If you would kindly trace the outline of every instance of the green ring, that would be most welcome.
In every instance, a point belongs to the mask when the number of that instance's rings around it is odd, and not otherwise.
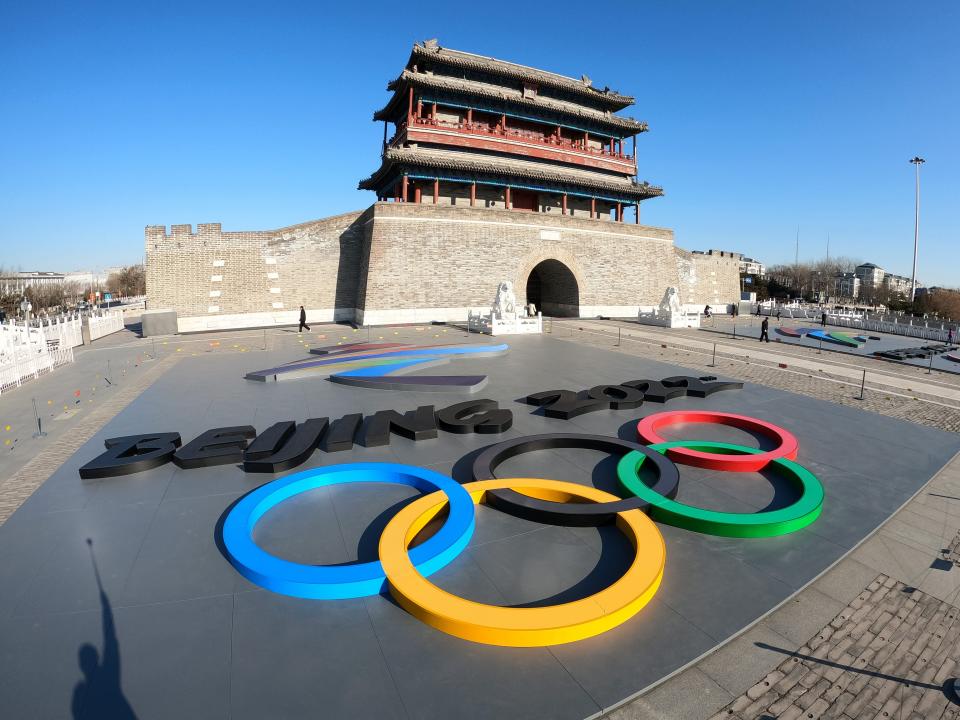
[[[772,461],[770,465],[776,468],[801,491],[801,497],[790,506],[771,511],[752,513],[729,513],[698,508],[672,500],[651,490],[638,476],[645,457],[642,453],[631,451],[622,457],[617,466],[618,480],[624,489],[650,503],[649,514],[652,519],[671,525],[708,534],[731,537],[769,537],[791,533],[813,523],[820,515],[824,498],[823,487],[815,475],[796,462],[783,458]],[[706,441],[676,441],[649,445],[663,455],[671,447],[684,447],[706,452],[760,454],[762,450],[729,443]]]

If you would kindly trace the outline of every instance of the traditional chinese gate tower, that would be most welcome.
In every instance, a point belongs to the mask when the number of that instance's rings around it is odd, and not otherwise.
[[[634,222],[639,222],[639,201],[662,194],[662,189],[636,181],[636,135],[647,130],[646,124],[614,113],[633,104],[635,99],[605,88],[598,91],[586,77],[579,80],[503,61],[439,47],[434,40],[414,47],[403,73],[387,86],[394,96],[373,118],[385,122],[382,167],[359,187],[375,191],[379,198],[405,202],[478,206],[623,221],[625,208],[635,208]],[[395,127],[394,135],[387,141],[389,124]],[[629,153],[624,147],[630,139]]]
[[[310,322],[345,320],[367,325],[466,320],[469,311],[489,308],[501,280],[512,281],[519,302],[533,304],[546,315],[636,317],[639,309],[654,310],[668,287],[677,287],[683,305],[718,307],[739,299],[739,268],[732,258],[690,253],[674,246],[672,230],[639,224],[639,202],[663,194],[661,189],[636,180],[636,135],[647,130],[646,124],[617,114],[635,101],[606,88],[598,89],[585,77],[579,80],[520,65],[443,48],[431,41],[414,46],[403,72],[387,87],[393,94],[373,118],[384,123],[381,167],[359,187],[376,192],[377,201],[366,209],[273,230],[226,232],[217,224],[146,227],[148,307],[176,310],[180,331],[297,323],[299,305],[305,306]]]

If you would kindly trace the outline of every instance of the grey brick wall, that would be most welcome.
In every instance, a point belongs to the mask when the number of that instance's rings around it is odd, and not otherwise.
[[[739,296],[739,278],[735,261],[693,254],[674,247],[672,230],[548,213],[528,213],[492,208],[379,202],[367,209],[272,231],[223,232],[219,224],[183,225],[146,227],[148,307],[176,309],[180,318],[291,312],[300,306],[330,313],[331,318],[375,322],[414,320],[408,311],[417,310],[416,320],[448,319],[465,313],[464,307],[489,307],[500,280],[513,280],[519,301],[525,301],[528,276],[541,261],[556,260],[564,264],[576,279],[579,304],[586,314],[610,313],[601,309],[657,305],[668,285],[680,286],[682,302],[697,304],[733,303]],[[552,298],[560,303],[572,295],[569,287],[554,291]]]
[[[364,224],[367,213],[358,211],[272,231],[222,232],[220,224],[199,224],[194,234],[190,225],[174,225],[168,234],[164,226],[147,226],[145,233],[147,264],[147,294],[149,308],[174,308],[180,317],[272,312],[297,309],[301,304],[309,308],[341,308],[352,316],[356,303]]]
[[[381,203],[374,206],[369,275],[364,302],[364,308],[443,307],[489,304],[500,279],[512,280],[520,293],[524,291],[528,274],[539,261],[552,258],[565,263],[579,280],[581,305],[659,303],[665,275],[674,281],[672,234],[669,230],[594,220],[483,208]],[[625,263],[637,266],[632,273]]]

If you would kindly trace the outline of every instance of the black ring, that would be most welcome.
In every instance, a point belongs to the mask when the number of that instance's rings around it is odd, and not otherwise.
[[[651,488],[659,494],[672,499],[677,495],[679,483],[679,471],[676,465],[663,454],[641,444],[606,436],[579,434],[552,433],[514,438],[489,447],[476,458],[473,464],[473,480],[495,479],[494,470],[505,460],[527,452],[558,448],[578,448],[596,450],[622,456],[632,451],[641,452],[656,470],[657,477]],[[565,526],[597,526],[613,522],[617,513],[635,509],[647,510],[650,504],[636,497],[603,503],[567,503],[542,500],[509,489],[487,490],[487,504],[515,516],[532,521]]]

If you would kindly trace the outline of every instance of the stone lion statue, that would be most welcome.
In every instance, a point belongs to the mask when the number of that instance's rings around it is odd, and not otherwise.
[[[500,319],[511,318],[515,318],[517,314],[517,302],[512,282],[506,280],[499,283],[496,297],[492,308],[494,316]]]
[[[666,290],[658,309],[660,315],[664,315],[683,312],[682,310],[679,293],[677,287],[670,286]]]

